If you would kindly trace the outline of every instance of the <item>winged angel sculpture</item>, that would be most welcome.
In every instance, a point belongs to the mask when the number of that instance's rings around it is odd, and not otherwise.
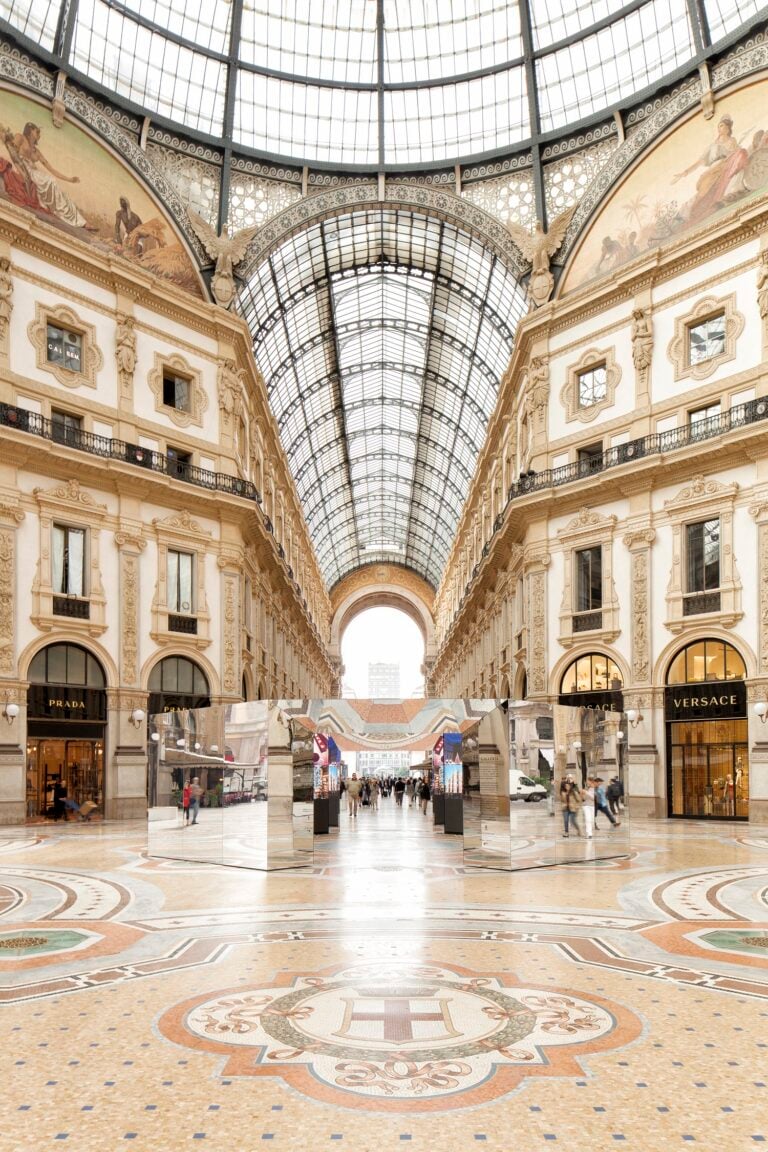
[[[216,303],[227,310],[235,297],[234,268],[243,258],[250,242],[258,230],[258,226],[240,230],[231,237],[225,231],[219,236],[202,217],[189,208],[188,215],[195,232],[210,258],[216,261],[211,287]]]
[[[540,307],[548,301],[554,286],[554,278],[550,270],[550,260],[561,246],[568,226],[575,210],[575,204],[558,215],[553,221],[549,231],[545,232],[541,223],[537,220],[534,235],[518,224],[508,223],[507,228],[525,258],[531,262],[532,268],[527,290],[531,307]]]

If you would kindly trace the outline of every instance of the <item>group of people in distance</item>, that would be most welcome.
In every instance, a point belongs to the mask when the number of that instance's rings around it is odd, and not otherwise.
[[[606,787],[603,778],[598,776],[588,776],[584,787],[579,787],[573,775],[567,774],[563,779],[560,786],[560,799],[563,816],[563,838],[569,838],[572,830],[575,835],[592,839],[594,831],[598,829],[597,816],[602,814],[607,819],[612,830],[621,825],[621,821],[618,817],[623,807],[624,788],[618,776],[614,776]]]
[[[431,798],[431,790],[427,780],[420,778],[416,779],[366,777],[359,778],[354,772],[348,780],[341,779],[340,788],[342,804],[346,794],[350,818],[356,818],[361,804],[377,811],[380,796],[387,797],[394,793],[396,805],[402,807],[404,798],[408,798],[410,807],[419,804],[423,813],[427,813],[427,806]]]

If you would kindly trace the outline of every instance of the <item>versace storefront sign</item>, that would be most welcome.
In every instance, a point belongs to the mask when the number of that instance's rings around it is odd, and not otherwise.
[[[718,682],[680,685],[665,688],[665,717],[667,721],[684,721],[737,718],[745,716],[747,710],[746,685],[744,681],[722,683]]]

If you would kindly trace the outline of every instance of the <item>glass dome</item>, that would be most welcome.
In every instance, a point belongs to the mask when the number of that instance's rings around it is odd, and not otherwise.
[[[500,155],[597,120],[686,73],[765,14],[763,6],[752,0],[534,0],[310,0],[301,6],[284,0],[209,0],[201,6],[173,0],[0,0],[0,19],[52,63],[157,120],[240,151],[300,164],[379,170],[435,166]]]

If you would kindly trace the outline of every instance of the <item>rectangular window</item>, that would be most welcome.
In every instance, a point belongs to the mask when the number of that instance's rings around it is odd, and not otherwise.
[[[607,365],[603,363],[578,373],[578,406],[582,409],[591,407],[606,400],[607,396]]]
[[[689,412],[689,425],[692,426],[707,421],[719,418],[721,414],[721,407],[720,403],[715,403]]]
[[[603,451],[603,446],[602,441],[577,450],[577,458],[580,474],[587,475],[600,470],[602,465]]]
[[[82,372],[82,335],[59,327],[48,322],[47,327],[47,362],[59,365],[73,372]]]
[[[686,525],[687,594],[700,593],[720,588],[720,523],[719,518]]]
[[[167,605],[169,613],[189,615],[194,614],[193,582],[194,556],[190,554],[169,549],[167,553]]]
[[[167,449],[168,474],[181,479],[186,479],[191,461],[191,453],[169,447]]]
[[[51,410],[51,423],[52,439],[56,442],[66,444],[75,445],[79,444],[79,434],[82,429],[82,418],[63,411]]]
[[[176,410],[186,412],[190,412],[190,399],[191,389],[189,379],[182,377],[170,372],[164,371],[163,376],[163,404]]]
[[[85,597],[85,549],[86,529],[76,528],[53,524],[52,557],[53,591],[55,595]]]
[[[600,610],[602,606],[602,546],[591,547],[576,552],[576,612],[590,612]]]
[[[725,353],[725,342],[726,338],[725,323],[725,314],[721,313],[688,327],[688,351],[689,363],[691,367]]]

